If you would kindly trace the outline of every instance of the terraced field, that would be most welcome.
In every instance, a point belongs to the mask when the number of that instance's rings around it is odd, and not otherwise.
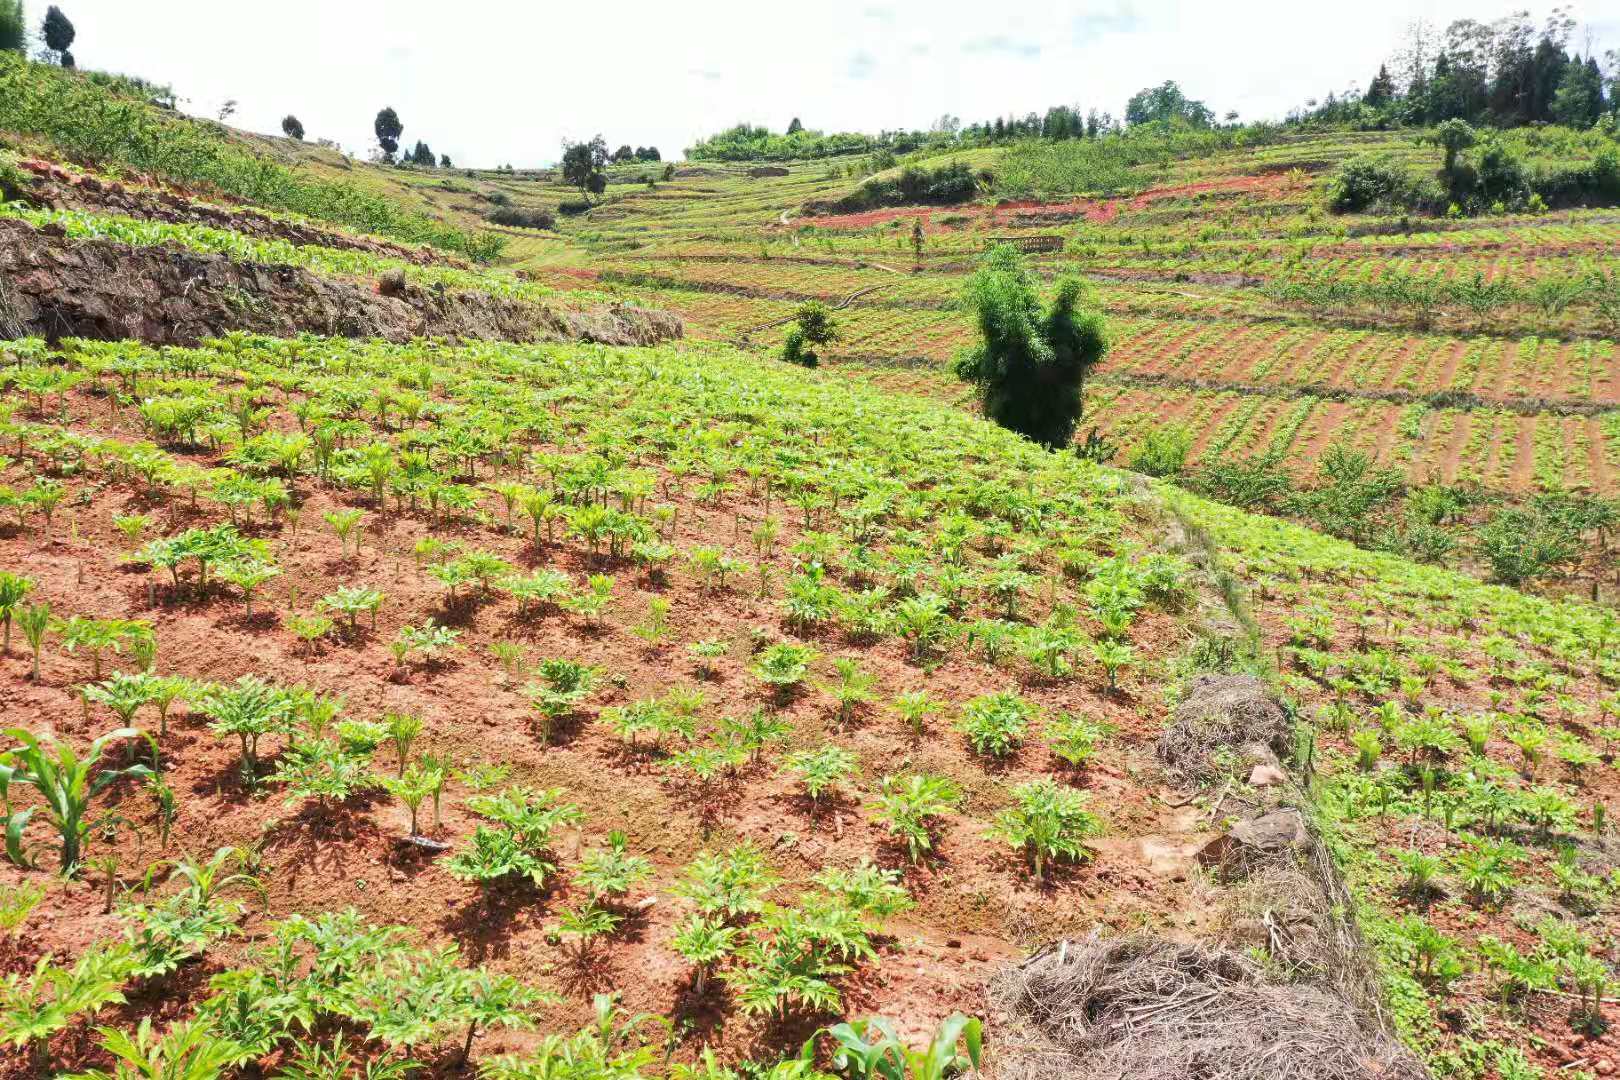
[[[743,169],[703,168],[704,175],[621,196],[561,229],[591,254],[576,271],[533,269],[534,277],[559,290],[619,289],[683,313],[692,335],[774,348],[796,303],[812,298],[839,305],[840,340],[828,351],[834,362],[891,379],[894,367],[939,372],[972,333],[955,304],[976,257],[996,236],[1061,236],[1064,252],[1033,257],[1042,273],[1078,272],[1092,279],[1097,302],[1112,315],[1115,345],[1096,381],[1091,418],[1126,454],[1147,425],[1175,420],[1195,428],[1192,464],[1274,448],[1307,465],[1332,442],[1354,443],[1416,479],[1469,477],[1513,493],[1559,486],[1614,492],[1616,324],[1594,296],[1540,304],[1531,292],[1539,281],[1578,282],[1620,270],[1620,217],[1603,210],[1425,224],[1391,235],[1372,219],[1329,216],[1320,211],[1322,178],[1349,153],[1375,149],[1422,161],[1438,152],[1403,137],[1368,134],[1306,137],[1248,152],[1169,163],[1144,175],[1138,194],[1048,204],[906,209],[811,219],[796,208],[849,184],[826,176],[826,165],[795,166],[788,177],[750,178]],[[1391,280],[1471,284],[1475,279],[1520,287],[1506,302],[1447,294],[1421,307],[1390,302],[1376,287]],[[1292,296],[1326,281],[1364,291],[1347,297]],[[924,240],[920,257],[912,248],[912,227],[921,222]],[[960,393],[942,377],[937,393],[953,401]]]
[[[1620,622],[1611,606],[1488,584],[1451,557],[1422,564],[1198,497],[1179,484],[1031,443],[974,415],[946,364],[973,332],[956,300],[984,247],[1004,236],[1060,236],[1037,270],[1088,276],[1114,344],[1088,388],[1089,417],[1124,460],[1173,426],[1196,467],[1276,459],[1302,474],[1347,445],[1419,482],[1472,483],[1503,505],[1535,490],[1620,488],[1620,358],[1602,293],[1538,288],[1615,274],[1612,211],[1392,225],[1320,211],[1323,175],[1348,154],[1381,148],[1422,169],[1438,151],[1400,135],[1330,132],[1136,167],[1130,184],[1033,203],[804,216],[856,183],[843,163],[794,164],[784,177],[713,165],[618,169],[601,203],[547,231],[482,228],[495,199],[538,210],[575,196],[548,174],[372,169],[312,148],[190,124],[104,92],[82,75],[7,59],[0,164],[17,195],[0,218],[0,1077],[532,1080],[866,1080],[1135,1075],[1173,1048],[1187,1075],[1303,1075],[1395,1080],[1591,1080],[1620,1071],[1620,844],[1610,812],[1620,794]],[[808,297],[832,304],[840,332],[818,371],[779,362],[785,323]]]

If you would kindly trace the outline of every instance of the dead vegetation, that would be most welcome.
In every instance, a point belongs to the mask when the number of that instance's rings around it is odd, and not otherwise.
[[[1252,676],[1205,674],[1192,678],[1173,720],[1160,737],[1157,748],[1160,759],[1173,770],[1190,780],[1204,781],[1232,771],[1231,764],[1242,761],[1251,764],[1274,761],[1288,751],[1293,724],[1262,681]]]
[[[996,1074],[1002,1080],[1026,1080],[1063,1076],[1120,1080],[1423,1080],[1425,1070],[1392,1038],[1367,1026],[1353,1005],[1326,987],[1273,980],[1258,964],[1234,952],[1143,937],[1061,943],[999,976],[990,995],[1003,1034]]]

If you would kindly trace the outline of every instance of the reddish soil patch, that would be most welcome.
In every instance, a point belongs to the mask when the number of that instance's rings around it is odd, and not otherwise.
[[[888,208],[849,214],[822,216],[800,219],[796,224],[808,222],[819,228],[856,231],[903,219],[921,219],[926,231],[948,231],[980,224],[1015,223],[1036,218],[1043,220],[1083,219],[1098,224],[1110,223],[1117,217],[1123,204],[1134,210],[1144,209],[1161,200],[1215,192],[1277,191],[1290,186],[1292,182],[1284,173],[1257,176],[1234,177],[1149,189],[1135,196],[1121,199],[1082,199],[1059,202],[1045,202],[1037,200],[1006,200],[987,208],[977,206]],[[967,219],[949,226],[936,223],[936,217],[957,217]]]
[[[735,785],[705,798],[663,773],[654,754],[631,751],[595,718],[601,709],[688,685],[705,691],[704,716],[742,715],[763,702],[760,684],[746,671],[751,627],[782,637],[780,598],[757,599],[749,586],[714,591],[683,570],[656,586],[627,564],[593,560],[578,543],[533,547],[501,526],[498,506],[487,523],[444,526],[435,536],[498,554],[519,568],[556,567],[578,582],[590,571],[617,574],[614,605],[600,629],[556,610],[522,618],[509,597],[447,607],[441,587],[416,567],[410,549],[430,532],[420,519],[341,496],[302,476],[293,486],[303,504],[301,528],[256,524],[285,572],[261,593],[249,622],[238,599],[177,593],[119,558],[130,546],[111,524],[114,515],[147,512],[163,532],[215,519],[183,502],[151,503],[133,482],[82,488],[87,501],[61,513],[49,533],[0,531],[0,565],[38,580],[36,595],[62,613],[151,620],[158,640],[157,670],[223,681],[245,673],[343,695],[350,718],[407,709],[427,718],[421,749],[449,752],[460,762],[506,762],[516,783],[563,787],[588,822],[558,850],[564,866],[614,828],[655,863],[655,880],[628,902],[654,901],[614,936],[599,965],[576,971],[552,936],[560,906],[582,902],[584,891],[565,881],[543,893],[516,890],[487,905],[419,850],[400,844],[404,811],[384,796],[354,798],[328,814],[286,804],[278,784],[244,788],[233,743],[211,737],[200,715],[178,707],[162,749],[167,779],[183,798],[170,849],[156,848],[149,801],[135,789],[114,789],[112,806],[145,828],[114,840],[126,885],[158,858],[230,844],[257,848],[269,886],[268,911],[250,910],[238,939],[99,1020],[119,1024],[180,1014],[274,917],[354,906],[376,923],[409,923],[429,942],[458,942],[469,959],[568,991],[568,1002],[543,1016],[543,1029],[560,1030],[588,1019],[590,992],[617,988],[627,1006],[690,1019],[680,1057],[712,1044],[727,1058],[773,1056],[808,1033],[748,1019],[717,996],[694,1002],[669,940],[686,907],[667,890],[696,851],[754,839],[791,883],[871,855],[901,870],[919,905],[880,939],[882,960],[844,982],[848,1015],[888,1014],[915,1038],[954,1009],[983,1013],[983,984],[992,970],[1034,944],[1104,926],[1123,931],[1176,925],[1186,904],[1187,882],[1149,873],[1131,838],[1173,829],[1153,791],[1153,742],[1163,718],[1157,692],[1134,681],[1110,697],[1088,678],[1050,683],[1021,670],[992,668],[957,650],[924,669],[893,638],[870,646],[825,636],[812,639],[825,655],[851,655],[878,678],[879,702],[918,686],[948,704],[1012,685],[1050,710],[1068,710],[1114,724],[1118,730],[1091,768],[1073,773],[1054,760],[1037,735],[1005,763],[986,768],[942,717],[919,743],[889,711],[874,705],[840,727],[824,692],[810,687],[782,707],[796,749],[835,739],[860,755],[863,791],[883,772],[925,769],[955,778],[967,794],[962,814],[944,826],[932,865],[913,868],[851,795],[813,814],[777,764],[746,768]],[[1111,832],[1091,862],[1036,888],[1005,845],[983,831],[1014,783],[1055,773],[1090,791]],[[82,743],[114,725],[102,709],[85,716],[76,691],[90,676],[86,660],[48,645],[38,685],[18,652],[0,659],[0,705],[10,722]],[[497,639],[520,642],[531,660],[562,656],[601,666],[611,677],[548,746],[539,741],[525,696],[504,681],[488,649]],[[117,930],[92,883],[57,884],[7,968],[15,971],[47,952],[70,956]],[[282,617],[345,584],[372,585],[387,595],[379,620],[304,656]],[[738,491],[713,507],[680,495],[673,543],[683,550],[714,543],[743,550],[766,510],[763,500]],[[460,648],[445,662],[397,677],[385,643],[429,615],[461,630]],[[132,411],[77,390],[64,403],[70,429],[134,442],[145,436]],[[367,512],[360,554],[345,557],[320,515],[347,502]],[[1144,655],[1165,655],[1181,638],[1169,616],[1144,614],[1132,634]],[[715,636],[733,643],[712,679],[699,679],[684,644]],[[452,784],[438,838],[463,844],[476,822],[462,807],[465,790]],[[631,632],[654,595],[671,601],[668,639],[651,644]],[[80,1067],[97,1059],[81,1024],[53,1044],[56,1067]],[[497,1034],[479,1041],[480,1056],[531,1045],[534,1036]],[[801,537],[798,518],[779,504],[782,551]],[[193,452],[192,465],[222,465],[217,453]],[[376,764],[385,773],[394,759],[383,749]],[[23,875],[3,866],[0,884]],[[268,770],[280,747],[264,747]],[[26,1074],[0,1064],[0,1078]],[[19,482],[21,462],[3,478]]]

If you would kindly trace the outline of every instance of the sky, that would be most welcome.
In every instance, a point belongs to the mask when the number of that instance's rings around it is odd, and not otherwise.
[[[609,147],[655,145],[670,159],[699,138],[744,120],[782,131],[793,117],[822,130],[924,129],[945,112],[970,122],[1071,104],[1121,114],[1131,93],[1171,78],[1221,115],[1235,109],[1244,120],[1277,119],[1307,99],[1369,80],[1417,15],[1442,27],[1456,17],[1491,20],[1512,10],[1443,0],[1361,0],[1352,8],[1291,0],[1081,0],[1067,3],[1036,0],[835,0],[791,5],[775,0],[612,0],[608,3],[442,0],[59,0],[79,32],[73,50],[81,66],[135,74],[174,87],[187,111],[212,116],[228,98],[238,102],[231,124],[276,134],[287,112],[300,117],[310,139],[327,138],[360,155],[373,146],[372,119],[385,104],[398,110],[407,147],[419,138],[460,165],[525,167],[555,162],[563,140],[605,136]],[[1572,12],[1582,22],[1572,44],[1582,48],[1589,28],[1600,49],[1620,46],[1620,4],[1587,0]],[[24,0],[31,23],[44,16],[45,0]]]

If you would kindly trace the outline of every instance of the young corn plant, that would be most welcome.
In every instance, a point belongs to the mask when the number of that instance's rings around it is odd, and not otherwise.
[[[978,1072],[982,1066],[982,1022],[958,1013],[942,1021],[925,1048],[920,1050],[907,1047],[890,1022],[882,1018],[841,1023],[825,1030],[838,1044],[831,1059],[834,1068],[855,1080],[946,1080],[970,1071]]]
[[[8,572],[0,572],[0,627],[3,627],[3,646],[0,646],[0,652],[6,655],[10,654],[12,627],[14,619],[21,608],[23,600],[35,586],[34,579]]]
[[[13,746],[0,753],[0,794],[19,784],[35,788],[43,800],[42,804],[13,810],[8,801],[0,804],[4,810],[4,843],[8,859],[19,866],[33,863],[25,845],[24,831],[37,813],[56,834],[59,845],[59,869],[66,877],[75,875],[81,863],[85,844],[92,834],[125,820],[115,813],[92,817],[92,801],[111,785],[125,779],[141,779],[153,775],[153,770],[143,763],[116,768],[102,767],[102,759],[108,747],[132,739],[150,738],[137,728],[119,728],[95,738],[82,754],[69,744],[16,727],[0,732]]]

